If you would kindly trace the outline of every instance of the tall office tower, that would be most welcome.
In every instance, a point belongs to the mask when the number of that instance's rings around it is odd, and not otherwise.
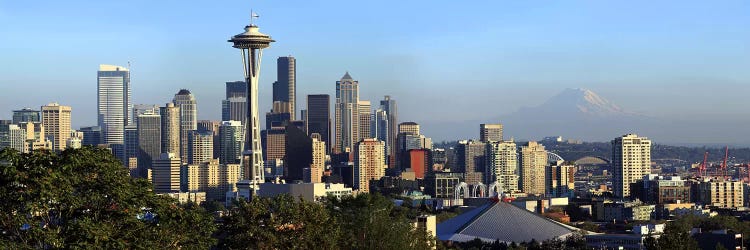
[[[214,139],[213,132],[209,131],[201,131],[193,130],[188,133],[188,140],[187,163],[190,164],[198,164],[210,160],[214,158],[213,152],[214,144],[213,145]]]
[[[273,127],[270,129],[264,130],[262,135],[263,149],[265,153],[264,156],[265,157],[264,162],[266,162],[266,167],[271,167],[283,164],[283,161],[286,154],[286,146],[285,148],[286,140],[286,127]]]
[[[326,94],[307,95],[307,131],[309,135],[316,133],[320,135],[320,140],[326,144],[326,152],[330,153],[331,140],[329,140],[331,127],[330,114],[330,96]]]
[[[485,153],[486,147],[486,143],[477,141],[470,140],[470,141],[463,140],[458,142],[455,150],[456,156],[456,169],[450,169],[454,172],[463,173],[465,182],[470,185],[476,185],[485,181],[484,175],[486,162]]]
[[[389,157],[392,146],[389,135],[390,136],[388,115],[386,111],[381,109],[377,109],[372,115],[370,130],[371,132],[370,137],[375,138],[381,141],[385,142],[385,154],[387,163],[390,161]]]
[[[186,89],[182,89],[174,96],[173,101],[174,105],[179,108],[180,112],[180,155],[184,163],[187,162],[188,141],[188,133],[197,129],[197,103],[195,97]]]
[[[392,99],[389,95],[385,95],[383,100],[380,101],[380,108],[387,114],[388,118],[388,139],[386,142],[386,149],[389,156],[388,162],[390,167],[395,167],[395,156],[393,150],[395,149],[394,145],[397,143],[398,129],[397,106],[396,101]]]
[[[285,149],[284,174],[286,181],[292,181],[303,180],[303,172],[304,168],[308,168],[312,163],[312,140],[303,129],[303,127],[291,124],[286,127],[285,136]]]
[[[532,141],[531,141],[521,147],[520,157],[520,168],[521,166],[520,175],[521,191],[530,195],[541,195],[545,194],[545,169],[547,165],[547,152],[542,144]]]
[[[613,189],[615,197],[625,198],[630,196],[630,184],[642,179],[642,177],[651,173],[651,141],[645,137],[639,137],[635,134],[629,134],[616,138],[611,141],[613,150],[612,154],[613,176]]]
[[[57,103],[52,103],[41,107],[42,115],[42,123],[46,130],[47,135],[53,143],[53,149],[57,151],[61,151],[65,149],[67,139],[70,138],[71,128],[71,106],[62,106]]]
[[[312,139],[312,162],[310,165],[310,171],[309,169],[310,176],[309,178],[305,177],[305,182],[318,183],[322,181],[322,177],[325,170],[326,146],[324,141],[321,141],[321,135],[314,133],[311,135]]]
[[[181,160],[177,155],[170,153],[162,153],[158,159],[154,159],[152,165],[152,180],[154,187],[154,193],[163,193],[180,192],[180,174]]]
[[[393,149],[394,151],[393,155],[395,163],[392,165],[395,167],[402,170],[406,167],[401,165],[403,164],[405,158],[404,155],[408,149],[406,147],[407,141],[414,141],[414,136],[419,137],[420,133],[420,127],[417,123],[413,122],[403,122],[398,125],[398,132],[395,146]],[[411,136],[410,140],[407,140],[406,136]]]
[[[277,60],[277,80],[274,84],[273,93],[273,101],[285,103],[288,107],[290,115],[290,120],[296,120],[296,59],[290,55],[286,57],[279,57]]]
[[[102,129],[103,137],[103,143],[108,144],[124,144],[124,126],[133,123],[132,113],[132,109],[130,81],[130,73],[128,69],[124,67],[112,65],[99,65],[98,77],[97,79],[98,89],[97,93],[98,125]]]
[[[190,164],[183,168],[183,172],[186,190],[190,192],[206,192],[206,199],[212,201],[224,201],[226,192],[231,191],[235,191],[235,183],[241,179],[241,168],[239,164],[220,164],[216,158],[211,160],[197,164]]]
[[[371,105],[370,101],[358,101],[359,130],[360,140],[366,138],[371,138],[371,132],[370,128],[372,117]]]
[[[162,153],[171,153],[180,158],[180,109],[173,104],[175,103],[167,103],[165,106],[160,108],[161,122],[161,129],[162,133],[161,138],[161,147]]]
[[[571,165],[559,164],[553,164],[550,166],[546,167],[546,172],[545,176],[546,180],[546,195],[549,197],[566,197],[570,195],[574,190],[574,185],[575,181],[574,177],[575,171],[575,166]]]
[[[100,127],[96,126],[91,126],[89,127],[82,127],[78,130],[81,131],[84,135],[82,144],[85,145],[98,146],[96,145],[102,144],[102,131]]]
[[[335,125],[335,145],[332,150],[336,153],[343,153],[348,151],[352,151],[354,147],[359,140],[359,117],[358,113],[359,91],[359,85],[358,81],[353,80],[347,71],[344,76],[336,83]]]
[[[24,108],[20,110],[14,110],[13,112],[12,123],[14,124],[18,124],[22,122],[41,122],[41,115],[39,110],[34,110],[30,108]]]
[[[219,158],[221,164],[239,164],[241,157],[244,138],[244,131],[242,123],[238,121],[223,121],[219,128]]]
[[[147,178],[147,170],[151,168],[151,165],[154,159],[158,159],[162,151],[161,144],[162,141],[161,136],[162,135],[161,128],[161,116],[152,112],[138,115],[137,131],[138,137],[137,170],[138,169],[136,176],[143,178]]]
[[[485,166],[486,169],[485,174],[486,183],[490,184],[497,181],[505,193],[511,193],[519,191],[519,178],[517,174],[518,163],[517,154],[517,146],[513,141],[493,142],[495,141],[487,143],[486,155],[485,157],[487,162]]]
[[[225,100],[222,100],[222,121],[231,121],[229,120],[239,121],[245,123],[247,112],[247,83],[243,81],[236,81],[234,82],[226,82],[226,95]]]
[[[307,131],[307,111],[306,109],[302,109],[301,111],[300,109],[300,115],[301,113],[300,119],[305,125],[305,131]]]
[[[213,135],[214,138],[213,143],[213,156],[218,158],[219,154],[219,144],[220,146],[219,137],[219,127],[222,121],[200,120],[197,123],[197,130],[203,132],[210,131]]]
[[[153,114],[160,114],[160,109],[159,105],[153,104],[135,104],[133,107],[132,111],[133,115],[133,121],[132,125],[137,125],[138,120],[137,119],[139,115],[148,113]]]
[[[139,150],[138,125],[132,124],[125,126],[125,155],[123,163],[127,166],[132,166],[137,167],[137,161]],[[137,169],[131,169],[134,174]]]
[[[480,141],[484,142],[497,141],[503,141],[503,125],[501,124],[480,124]]]
[[[245,80],[248,84],[247,93],[248,100],[247,105],[247,119],[245,133],[245,143],[243,147],[242,159],[244,179],[251,181],[253,192],[257,189],[257,184],[264,182],[264,168],[260,132],[260,125],[258,111],[258,82],[260,71],[260,64],[263,49],[268,48],[272,42],[276,42],[269,36],[260,32],[258,26],[252,23],[252,16],[251,23],[245,27],[245,32],[234,36],[228,41],[233,43],[233,47],[241,50],[244,69]]]
[[[385,175],[385,169],[387,168],[383,154],[385,147],[385,143],[376,139],[368,138],[370,139],[364,139],[358,143],[354,155],[354,188],[366,193],[369,193],[369,184],[371,180],[378,180]]]

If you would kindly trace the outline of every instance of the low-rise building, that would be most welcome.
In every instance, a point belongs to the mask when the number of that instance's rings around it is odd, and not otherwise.
[[[697,184],[697,191],[700,203],[707,205],[723,208],[738,208],[744,206],[744,189],[742,181],[728,181],[716,179],[712,179],[710,180],[701,182]]]
[[[295,198],[300,197],[308,201],[317,201],[324,197],[331,196],[339,198],[343,196],[352,195],[352,189],[344,186],[344,184],[322,183],[284,183],[278,184],[269,182],[260,184],[257,193],[258,197],[274,197],[283,194],[288,194]]]

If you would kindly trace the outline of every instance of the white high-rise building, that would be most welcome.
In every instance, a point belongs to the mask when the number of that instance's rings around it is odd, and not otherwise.
[[[335,124],[335,144],[333,148],[333,152],[340,153],[348,151],[352,151],[354,147],[360,138],[359,131],[360,120],[359,117],[359,86],[358,81],[353,80],[347,71],[346,73],[340,80],[336,82]]]
[[[188,143],[187,162],[189,164],[198,164],[214,159],[213,151],[214,149],[214,143],[213,145],[214,137],[213,132],[209,131],[200,131],[192,130],[188,135]]]
[[[505,193],[511,193],[519,191],[518,161],[517,146],[513,141],[494,141],[486,144],[487,145],[486,156],[485,177],[488,184],[497,181]]]
[[[630,184],[642,179],[646,175],[651,174],[651,141],[645,137],[639,137],[635,134],[629,134],[616,138],[611,142],[613,150],[612,154],[613,178],[613,189],[615,197],[626,198],[630,196]]]
[[[133,122],[130,81],[130,74],[129,69],[121,66],[109,65],[100,65],[97,78],[97,95],[98,125],[102,130],[102,135],[104,143],[109,144],[124,144],[124,127]]]

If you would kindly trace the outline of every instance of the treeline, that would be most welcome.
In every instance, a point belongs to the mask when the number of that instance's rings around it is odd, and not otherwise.
[[[10,149],[0,151],[0,249],[263,249],[433,249],[435,240],[423,230],[416,230],[412,225],[413,209],[395,206],[391,200],[379,195],[361,195],[339,199],[331,198],[315,203],[284,196],[241,202],[226,211],[226,216],[216,217],[205,209],[194,204],[179,205],[171,198],[154,194],[150,183],[145,180],[130,178],[120,162],[104,149],[86,147],[82,149],[67,150],[59,154],[44,151],[22,154]]]

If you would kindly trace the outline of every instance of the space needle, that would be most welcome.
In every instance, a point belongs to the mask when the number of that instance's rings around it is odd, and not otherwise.
[[[259,16],[251,11],[250,24],[244,27],[245,31],[232,37],[228,42],[232,43],[234,48],[240,49],[242,57],[245,79],[247,86],[247,114],[245,124],[245,140],[243,147],[241,162],[243,171],[243,179],[250,181],[254,191],[257,190],[257,185],[264,182],[264,168],[263,155],[261,144],[258,103],[258,84],[262,54],[262,50],[269,47],[271,42],[275,42],[270,36],[259,32],[259,27],[252,21]]]

